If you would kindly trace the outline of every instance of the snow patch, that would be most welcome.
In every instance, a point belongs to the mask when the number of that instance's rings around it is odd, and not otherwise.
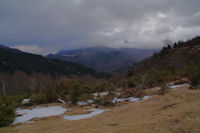
[[[103,96],[108,95],[110,93],[108,92],[102,92],[100,93],[93,93],[93,94],[96,98],[98,95]]]
[[[16,117],[15,122],[14,120],[13,124],[20,123],[30,123],[30,120],[34,118],[46,117],[53,116],[61,115],[62,114],[66,111],[68,110],[59,106],[49,106],[47,107],[38,107],[31,109],[22,109],[18,108],[16,111],[16,114],[21,115],[21,116]]]
[[[92,104],[94,101],[95,100],[88,100],[86,101],[78,101],[77,104],[81,106]]]
[[[22,104],[26,104],[30,102],[30,98],[26,98],[28,99],[23,99]]]
[[[64,104],[65,104],[67,103],[63,100],[59,98],[58,101]]]
[[[152,97],[153,96],[145,96],[140,100],[146,100]]]
[[[78,101],[77,104],[81,106],[88,105],[88,103],[84,101]]]
[[[140,99],[141,98],[128,97],[130,98],[118,98],[114,97],[114,100],[113,98],[112,103],[116,103],[125,102],[139,102],[139,101],[148,99],[152,97],[153,96],[144,96],[144,97]]]
[[[176,89],[182,87],[187,87],[191,86],[187,83],[185,84],[177,85],[173,85],[169,86],[169,88],[174,89]]]
[[[68,115],[66,115],[62,118],[64,119],[71,120],[75,120],[86,119],[100,114],[106,111],[111,110],[109,109],[98,109],[92,108],[94,109],[84,110],[84,112],[92,112],[88,114],[73,115],[72,116]]]
[[[95,101],[92,100],[88,100],[86,101],[91,104]]]

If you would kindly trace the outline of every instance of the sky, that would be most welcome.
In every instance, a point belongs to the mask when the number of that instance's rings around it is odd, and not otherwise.
[[[187,40],[200,35],[200,0],[0,0],[0,44],[16,48],[28,52],[45,55],[49,53],[54,53],[60,50],[67,50],[74,49],[97,46],[104,46],[116,48],[126,47],[152,49],[161,48],[164,40],[169,40],[173,42],[180,40]]]

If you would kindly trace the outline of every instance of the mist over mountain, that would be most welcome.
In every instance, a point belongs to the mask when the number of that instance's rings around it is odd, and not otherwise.
[[[52,54],[47,55],[47,57],[52,59],[56,59],[73,62],[82,64],[86,66],[90,67],[98,71],[101,71],[113,73],[119,72],[132,65],[144,59],[145,58],[150,57],[156,50],[145,49],[127,48],[122,48],[118,49],[105,47],[91,47],[89,48],[85,48],[73,50],[64,50],[60,51],[54,55]]]

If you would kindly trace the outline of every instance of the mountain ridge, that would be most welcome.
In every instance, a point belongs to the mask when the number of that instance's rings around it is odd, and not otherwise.
[[[123,69],[124,68],[125,68],[152,55],[156,50],[143,49],[129,48],[120,48],[120,49],[104,47],[88,47],[90,48],[86,48],[71,50],[64,50],[60,51],[55,54],[51,54],[47,55],[47,58],[53,59],[57,59],[67,61],[69,61],[82,64],[89,67],[93,68],[94,70],[108,72],[114,73],[119,72],[118,70],[122,71]]]
[[[156,53],[152,56],[136,64],[129,68],[130,69],[125,70],[126,76],[128,75],[132,75],[136,73],[139,73],[148,71],[154,69],[158,70],[171,69],[175,70],[182,69],[191,63],[194,64],[200,65],[200,37],[198,36],[194,38],[185,42],[182,41],[176,42],[172,45],[174,46],[167,45],[169,46],[163,47],[163,49],[161,51]]]
[[[0,72],[11,73],[11,74],[17,71],[22,71],[28,74],[30,74],[34,72],[38,73],[50,74],[55,76],[62,75],[86,75],[88,74],[97,77],[109,77],[110,75],[105,73],[97,72],[91,68],[87,67],[77,63],[74,63],[66,61],[62,61],[54,59],[49,59],[40,55],[33,54],[29,53],[23,52],[17,49],[13,49],[2,45],[0,47]]]

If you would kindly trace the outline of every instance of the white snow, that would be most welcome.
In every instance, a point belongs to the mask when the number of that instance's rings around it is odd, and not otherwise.
[[[16,116],[15,122],[14,120],[13,124],[20,123],[29,123],[31,119],[36,118],[42,117],[55,116],[63,114],[66,110],[67,112],[67,109],[63,108],[60,106],[50,106],[46,107],[38,107],[31,109],[22,109],[18,108],[16,111],[16,114],[22,115],[17,117]]]
[[[114,103],[124,102],[128,100],[124,99],[125,98],[119,98],[113,97],[115,98],[111,101]]]
[[[187,83],[185,84],[177,85],[173,85],[169,86],[169,88],[174,89],[176,89],[182,87],[187,87],[191,86]]]
[[[91,110],[91,113],[87,114],[74,115],[70,116],[71,115],[66,115],[62,118],[64,119],[71,120],[75,120],[86,119],[100,114],[104,112],[105,111],[110,110],[108,109],[97,109],[93,108],[93,109],[86,110],[83,112],[90,112]]]
[[[95,101],[92,100],[88,100],[86,101],[91,104]]]
[[[88,100],[86,101],[78,101],[77,104],[81,106],[92,104],[94,101],[95,100]]]
[[[140,100],[146,100],[152,97],[153,96],[145,96]]]
[[[65,104],[67,103],[63,100],[59,98],[58,97],[58,101],[64,104]]]
[[[84,101],[78,101],[77,104],[82,106],[87,105],[88,105],[88,103]]]
[[[98,95],[103,96],[108,95],[110,93],[108,92],[102,92],[100,93],[93,93],[93,94],[96,98]]]
[[[150,90],[160,90],[162,88],[159,87],[155,87],[157,88],[153,88]]]
[[[128,100],[126,101],[133,102],[137,102],[141,99],[138,98],[130,97],[126,99]]]
[[[144,97],[140,99],[141,98],[128,97],[130,98],[118,98],[114,97],[114,100],[113,98],[112,103],[116,103],[125,102],[138,102],[142,100],[145,100],[153,96],[144,96]]]
[[[28,99],[23,99],[22,104],[26,104],[29,103],[30,99],[31,98],[26,98]]]

